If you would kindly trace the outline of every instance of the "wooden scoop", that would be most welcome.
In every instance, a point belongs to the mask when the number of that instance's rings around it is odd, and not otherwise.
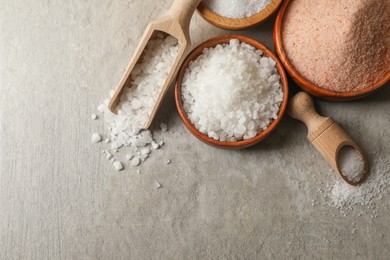
[[[290,116],[303,122],[304,122],[308,129],[308,133],[307,138],[316,148],[331,166],[335,170],[339,173],[343,180],[347,182],[348,184],[356,186],[365,181],[368,175],[368,162],[362,150],[332,118],[320,116],[315,110],[312,98],[306,92],[298,92],[291,100],[287,110]],[[364,163],[364,170],[360,179],[356,182],[354,182],[349,179],[341,172],[338,158],[339,150],[344,147],[349,146],[355,149],[360,156]]]
[[[183,59],[191,44],[189,33],[189,27],[191,18],[196,8],[201,0],[175,0],[171,7],[168,11],[166,15],[156,20],[149,23],[131,60],[114,94],[111,99],[108,107],[115,115],[117,112],[116,108],[119,102],[122,91],[124,87],[131,87],[131,74],[136,64],[138,63],[147,44],[158,32],[162,32],[177,39],[180,46],[177,56],[171,68],[169,73],[151,113],[150,114],[148,120],[143,128],[147,129],[150,125],[177,71]]]

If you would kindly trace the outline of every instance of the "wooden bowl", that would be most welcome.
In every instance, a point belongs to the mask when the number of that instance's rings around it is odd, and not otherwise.
[[[282,35],[282,27],[284,15],[286,11],[291,0],[285,0],[280,9],[275,22],[273,34],[273,38],[274,42],[275,50],[285,68],[296,84],[302,89],[308,93],[312,95],[326,100],[335,101],[345,101],[358,99],[368,95],[387,83],[390,79],[390,72],[383,78],[370,86],[360,90],[344,92],[339,92],[326,89],[320,87],[312,83],[301,75],[294,67],[288,58],[283,46]]]
[[[208,9],[204,4],[200,4],[197,9],[199,14],[207,21],[211,24],[220,28],[230,30],[241,30],[256,26],[267,20],[276,10],[279,6],[283,0],[272,0],[272,2],[262,10],[260,12],[249,17],[241,18],[229,18],[221,16]]]
[[[175,97],[177,109],[182,120],[186,127],[195,137],[209,145],[220,148],[233,149],[239,149],[248,147],[256,144],[262,140],[270,134],[280,122],[286,110],[288,99],[288,82],[283,66],[275,54],[274,54],[262,44],[255,40],[244,36],[234,35],[224,35],[209,39],[198,46],[186,57],[178,73],[175,89]],[[272,121],[268,128],[263,131],[252,138],[234,142],[221,141],[213,139],[202,133],[196,128],[188,118],[182,104],[181,87],[182,80],[187,67],[191,61],[196,59],[203,51],[203,49],[213,47],[219,44],[228,44],[231,39],[237,39],[242,42],[249,44],[262,51],[264,56],[271,57],[276,63],[276,67],[280,76],[284,98],[280,106],[277,119]]]

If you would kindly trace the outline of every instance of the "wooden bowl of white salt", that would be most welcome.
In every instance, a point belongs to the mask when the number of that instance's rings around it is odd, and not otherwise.
[[[220,28],[230,30],[241,30],[256,26],[267,20],[277,9],[283,0],[235,0],[231,1],[221,0],[203,0],[198,7],[198,13],[207,21],[211,24]]]
[[[175,89],[175,100],[180,117],[188,130],[201,141],[218,148],[234,149],[245,148],[256,144],[268,136],[277,126],[285,113],[288,99],[288,84],[284,69],[277,57],[268,49],[256,40],[244,36],[234,35],[225,35],[210,39],[196,47],[185,59],[178,73]]]

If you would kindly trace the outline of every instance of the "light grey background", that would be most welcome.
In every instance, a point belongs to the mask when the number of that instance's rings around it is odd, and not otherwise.
[[[228,151],[216,149],[199,142],[185,130],[176,112],[172,92],[167,97],[155,123],[168,122],[170,130],[166,134],[156,130],[157,137],[164,139],[167,144],[158,152],[154,153],[141,167],[140,176],[131,166],[117,173],[100,152],[104,145],[90,145],[91,133],[104,130],[102,121],[92,121],[90,117],[102,100],[107,98],[109,90],[116,86],[146,24],[166,11],[172,1],[135,0],[75,1],[1,0],[0,7],[0,259],[315,259],[388,259],[390,255],[390,211],[388,206],[378,207],[378,218],[372,219],[368,213],[359,217],[354,214],[347,215],[328,205],[312,206],[313,201],[321,200],[322,196],[318,191],[338,178],[305,139],[306,130],[303,125],[286,116],[273,134],[263,142],[253,148],[241,151]],[[317,102],[320,111],[335,118],[361,144],[372,162],[377,156],[388,157],[390,152],[390,91],[389,84],[376,93],[362,100],[346,103]],[[230,33],[211,26],[195,14],[192,21],[191,30],[194,46],[213,36]],[[272,20],[256,28],[236,33],[254,37],[272,49]],[[160,189],[154,188],[155,180],[164,186]],[[163,162],[171,158],[172,163],[167,165]],[[366,213],[371,209],[360,207]],[[390,201],[387,194],[383,201]]]

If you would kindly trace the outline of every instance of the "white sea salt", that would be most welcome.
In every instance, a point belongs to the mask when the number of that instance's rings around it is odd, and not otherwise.
[[[283,93],[279,74],[276,68],[276,63],[272,58],[263,56],[261,51],[247,44],[234,39],[228,44],[218,45],[214,48],[206,48],[200,56],[189,64],[182,81],[182,97],[184,109],[189,119],[199,131],[216,140],[233,142],[239,140],[252,138],[267,128],[272,121],[277,118],[280,105],[283,100]]]
[[[151,145],[153,149],[158,149],[159,148],[159,144],[158,144],[154,141],[152,141]]]
[[[134,157],[131,161],[131,165],[134,167],[139,165],[141,161],[142,160],[138,157]]]
[[[134,155],[127,154],[125,157],[127,161],[130,161],[133,157]]]
[[[167,125],[165,123],[161,123],[160,126],[161,130],[164,132],[166,132],[168,129]]]
[[[171,163],[171,160],[167,159],[169,160],[166,160],[166,163],[167,165]]]
[[[119,161],[115,161],[114,160],[113,165],[115,169],[115,170],[120,171],[124,168],[121,162]]]
[[[92,120],[96,120],[97,119],[97,115],[96,114],[92,114],[91,117]]]
[[[95,134],[92,134],[91,141],[93,143],[97,143],[101,141],[102,139],[101,135],[97,133],[93,133]]]
[[[338,161],[340,172],[351,181],[353,182],[357,182],[363,177],[365,169],[365,165],[364,161],[360,155],[356,150],[356,149],[350,146],[345,146],[340,149],[340,150],[338,154]]]
[[[271,0],[203,0],[203,4],[211,10],[219,15],[230,18],[240,18],[249,17],[261,11],[268,6],[271,2]]]
[[[157,181],[155,183],[155,188],[158,189],[162,187],[160,183]]]
[[[156,37],[149,41],[143,53],[142,58],[134,68],[131,75],[131,87],[125,87],[121,95],[120,101],[117,107],[118,115],[114,114],[108,109],[109,99],[107,99],[97,108],[106,122],[109,133],[105,142],[110,144],[111,151],[125,147],[129,147],[130,155],[133,156],[138,152],[139,148],[144,147],[148,149],[147,156],[143,155],[143,160],[147,158],[152,146],[152,142],[156,143],[150,130],[142,130],[160,94],[174,61],[177,56],[179,48],[178,40],[170,36],[165,37],[164,35],[159,33]],[[140,164],[141,159],[137,157],[130,162],[136,166]],[[114,95],[114,91],[110,91],[110,96]],[[147,150],[143,150],[145,154]]]

